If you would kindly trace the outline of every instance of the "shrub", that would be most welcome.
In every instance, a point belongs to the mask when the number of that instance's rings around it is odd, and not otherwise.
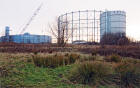
[[[38,55],[33,55],[33,61],[35,65],[39,67],[44,66],[44,63],[45,57]]]
[[[130,39],[126,38],[128,37],[124,37],[122,38],[121,38],[117,41],[118,45],[129,45],[130,43]]]
[[[140,68],[139,70],[140,66],[140,63],[136,63],[136,64],[128,62],[122,62],[118,64],[115,66],[115,69],[116,73],[120,74],[120,83],[122,84],[119,84],[123,87],[121,88],[135,88],[136,85],[137,87],[140,86],[139,82],[140,84]]]
[[[113,54],[113,55],[108,56],[104,58],[107,62],[117,62],[115,63],[121,62],[122,58],[118,55]]]
[[[10,71],[9,70],[7,66],[0,66],[0,77],[7,77]]]
[[[36,51],[32,52],[36,55],[38,54],[38,51]]]
[[[68,62],[67,58],[62,55],[46,55],[48,56],[35,55],[34,57],[33,55],[33,60],[35,65],[41,67],[52,67],[52,68],[60,66],[67,64],[68,64]]]
[[[96,60],[96,56],[88,55],[89,56],[84,55],[79,58],[81,59],[78,59],[78,62],[82,62],[89,61],[95,61]]]
[[[91,54],[92,56],[96,56],[97,54],[96,50],[95,52],[94,50]]]
[[[32,62],[32,60],[33,59],[29,58],[28,57],[27,62]]]
[[[126,58],[122,59],[122,62],[126,63],[130,63],[135,64],[140,63],[140,60],[139,59],[129,58]]]
[[[89,61],[93,61],[96,60],[96,56],[89,56],[88,59]]]
[[[65,56],[69,56],[69,53],[65,53]]]
[[[124,33],[107,33],[103,35],[101,39],[101,44],[104,45],[104,44],[109,45],[126,45],[130,44],[131,40],[130,42],[130,39],[127,38]]]
[[[71,53],[73,54],[70,54],[68,58],[69,58],[69,62],[71,63],[73,63],[77,60],[80,59],[80,55],[78,54],[77,54]]]
[[[48,56],[42,55],[33,55],[33,61],[36,66],[41,67],[49,67],[54,68],[60,66],[71,64],[76,62],[75,61],[79,59],[80,57],[80,55],[76,54],[71,54],[67,56],[60,54],[56,54],[54,55],[46,55]]]
[[[139,70],[140,66],[140,63],[132,63],[127,61],[123,61],[120,63],[116,64],[115,68],[116,72],[121,73],[119,74],[124,74],[128,72],[134,73],[135,74],[139,74],[140,72],[140,68]]]
[[[86,55],[81,55],[79,59],[76,61],[81,62],[90,61],[94,61],[97,60],[98,56]]]
[[[60,66],[65,65],[65,61],[67,58],[62,55],[59,55],[55,56],[49,56],[48,60],[46,57],[45,65],[46,63],[46,67],[56,67]]]
[[[111,74],[111,68],[109,64],[100,62],[90,62],[92,61],[88,62],[90,61],[86,62],[80,63],[75,66],[76,67],[72,69],[70,73],[70,76],[68,78],[70,81],[84,84],[95,84],[99,81],[101,80],[106,76],[110,74]]]

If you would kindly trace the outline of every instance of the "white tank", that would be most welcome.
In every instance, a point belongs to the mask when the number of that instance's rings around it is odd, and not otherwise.
[[[103,12],[100,16],[100,38],[102,38],[102,36],[106,33],[121,33],[126,34],[126,12],[122,11],[105,11],[107,12]]]

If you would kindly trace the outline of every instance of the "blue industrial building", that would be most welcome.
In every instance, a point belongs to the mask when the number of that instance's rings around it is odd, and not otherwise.
[[[33,44],[46,43],[51,43],[52,39],[51,36],[43,35],[34,35],[27,33],[16,35],[10,35],[9,33],[10,29],[11,28],[7,27],[5,29],[5,36],[0,37],[0,42],[7,42],[22,43],[29,43]]]

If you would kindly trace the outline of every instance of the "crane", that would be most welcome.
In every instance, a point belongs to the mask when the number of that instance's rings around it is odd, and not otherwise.
[[[41,9],[42,5],[43,6],[42,2],[40,5],[36,10],[30,19],[29,19],[28,23],[24,26],[20,33],[21,34],[25,33],[24,32],[28,27],[37,15]]]

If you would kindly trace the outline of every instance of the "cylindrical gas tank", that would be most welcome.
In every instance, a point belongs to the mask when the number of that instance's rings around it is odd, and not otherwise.
[[[126,12],[122,11],[105,11],[107,12],[103,12],[100,16],[100,33],[101,37],[100,35],[101,39],[103,35],[107,33],[119,33],[126,34]]]

